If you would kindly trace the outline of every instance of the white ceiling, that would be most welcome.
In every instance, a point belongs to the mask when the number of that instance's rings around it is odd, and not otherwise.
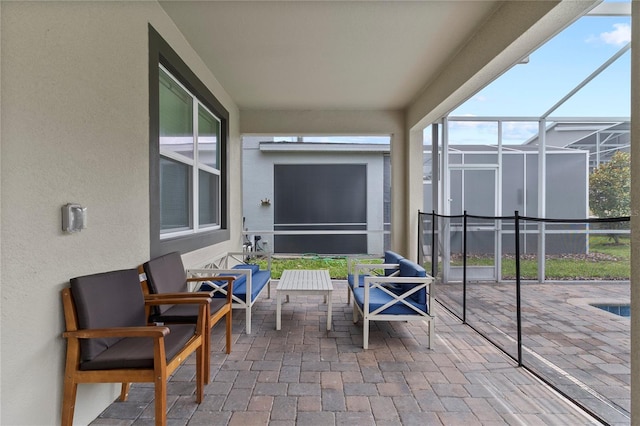
[[[346,109],[399,109],[407,107],[416,97],[446,66],[497,8],[499,1],[465,1],[160,1],[161,5],[241,109],[335,110]]]

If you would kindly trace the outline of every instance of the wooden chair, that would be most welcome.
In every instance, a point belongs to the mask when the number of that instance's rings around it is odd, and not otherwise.
[[[126,401],[130,382],[151,382],[155,384],[155,425],[166,425],[166,399],[168,378],[191,353],[196,353],[196,400],[199,404],[203,400],[204,384],[204,349],[205,319],[208,314],[209,298],[170,298],[145,301],[140,287],[137,269],[129,269],[73,278],[70,282],[72,287],[61,290],[66,326],[63,337],[67,339],[67,348],[62,409],[62,426],[72,426],[78,383],[122,383],[120,401]],[[197,324],[160,326],[148,326],[145,315],[145,306],[166,304],[197,304],[198,316]]]
[[[206,359],[205,364],[205,383],[209,383],[210,377],[210,364],[211,342],[210,331],[222,318],[226,318],[226,353],[230,354],[232,345],[232,305],[231,292],[224,298],[213,298],[213,292],[190,292],[189,284],[213,279],[226,282],[230,290],[236,277],[225,276],[187,278],[185,270],[179,253],[174,252],[153,259],[145,263],[138,268],[142,290],[146,298],[152,299],[159,297],[203,297],[210,298],[209,314],[205,326],[208,331],[205,336]],[[195,306],[182,304],[173,306],[167,305],[153,307],[147,310],[147,317],[150,322],[175,324],[186,323],[195,323],[197,319],[197,311]]]

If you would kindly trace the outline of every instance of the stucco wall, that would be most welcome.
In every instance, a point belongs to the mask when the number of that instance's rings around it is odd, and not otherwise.
[[[293,151],[277,152],[261,152],[259,143],[273,138],[245,137],[243,141],[244,145],[243,154],[244,186],[243,213],[246,219],[245,226],[249,231],[259,235],[261,231],[274,231],[274,206],[275,201],[274,188],[274,165],[289,164],[366,164],[367,172],[367,230],[374,231],[368,237],[368,253],[382,253],[384,249],[384,236],[380,231],[384,229],[384,173],[383,154],[367,152],[342,152],[338,151],[320,152],[297,152]],[[279,251],[273,244],[274,238],[272,234],[261,234],[263,240],[269,241],[269,250]],[[260,200],[266,198],[272,201],[272,205],[266,206],[261,205]]]
[[[631,312],[631,375],[632,379],[631,392],[631,424],[638,424],[640,420],[640,387],[637,380],[640,375],[640,313],[640,288],[637,284],[640,280],[640,262],[636,261],[640,256],[640,168],[637,160],[640,156],[640,50],[632,48],[631,55],[631,157],[631,242],[631,284]],[[640,42],[640,2],[633,1],[632,6],[632,43],[637,46]]]
[[[65,346],[62,338],[63,320],[59,293],[71,277],[114,269],[131,268],[146,260],[149,254],[148,23],[152,24],[230,112],[231,217],[241,218],[240,167],[240,145],[237,109],[223,89],[188,45],[156,2],[1,2],[1,104],[2,124],[1,191],[2,197],[1,250],[1,329],[2,351],[1,358],[2,424],[48,425],[59,423]],[[116,385],[81,385],[78,392],[75,420],[77,424],[86,424],[98,415],[117,395]],[[88,208],[88,228],[77,234],[62,234],[60,206],[68,202],[77,202]],[[200,262],[210,255],[238,246],[240,242],[240,220],[232,219],[232,238],[230,242],[184,256],[186,266]]]

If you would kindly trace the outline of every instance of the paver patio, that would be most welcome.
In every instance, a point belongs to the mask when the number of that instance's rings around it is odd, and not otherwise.
[[[352,307],[346,305],[346,281],[334,281],[332,331],[326,331],[326,307],[321,296],[300,296],[283,305],[281,331],[275,329],[276,298],[261,298],[254,307],[254,329],[251,335],[244,334],[244,315],[237,313],[234,318],[234,345],[231,355],[224,354],[223,326],[213,328],[212,380],[205,390],[205,399],[201,405],[195,404],[194,361],[190,360],[171,377],[168,389],[169,425],[394,425],[488,425],[509,424],[580,425],[597,423],[521,368],[517,368],[512,360],[441,307],[437,307],[435,348],[426,348],[426,324],[407,322],[387,322],[371,323],[370,349],[362,350],[362,323],[352,324]],[[147,384],[135,384],[132,388],[128,402],[113,402],[91,425],[153,425],[153,388]]]

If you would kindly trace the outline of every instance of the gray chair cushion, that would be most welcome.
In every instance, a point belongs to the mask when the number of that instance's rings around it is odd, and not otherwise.
[[[154,352],[153,339],[149,338],[123,338],[91,360],[80,363],[80,370],[102,370],[128,368],[153,368],[154,364]],[[164,337],[166,359],[169,361],[183,348],[190,338],[194,336],[195,330],[195,325],[186,325],[179,324],[167,326],[170,328],[170,333]]]
[[[150,316],[150,321],[154,322],[179,323],[196,323],[198,319],[199,309],[199,305],[189,304],[182,304],[178,305],[172,305],[169,309],[165,310],[162,314]],[[217,299],[213,298],[210,304],[210,312],[212,314],[220,310],[226,303],[226,299]]]
[[[186,278],[186,274],[179,252],[173,252],[168,254],[155,258],[147,262],[143,265],[149,287],[149,291],[154,294],[186,292],[188,290]],[[163,305],[153,309],[155,315],[159,315],[171,308],[171,305]]]
[[[72,294],[76,307],[78,318],[78,325],[80,329],[88,329],[135,326],[146,326],[143,295],[140,284],[137,269],[130,269],[78,277],[70,280]],[[81,361],[88,361],[93,359],[110,347],[118,343],[122,338],[106,338],[102,339],[81,339]]]

